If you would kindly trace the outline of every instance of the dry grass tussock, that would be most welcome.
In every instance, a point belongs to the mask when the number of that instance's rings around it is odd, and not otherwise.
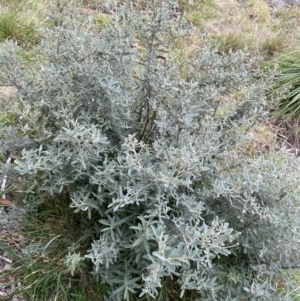
[[[257,55],[261,55],[266,58],[270,58],[277,54],[291,49],[298,45],[299,31],[296,26],[300,25],[300,7],[287,4],[280,6],[274,6],[271,1],[261,0],[242,1],[238,0],[218,0],[186,1],[182,0],[181,4],[185,12],[187,18],[197,26],[196,33],[191,48],[195,44],[201,44],[200,36],[207,33],[213,38],[219,41],[221,50],[226,51],[230,49],[236,50],[241,49],[247,49]]]

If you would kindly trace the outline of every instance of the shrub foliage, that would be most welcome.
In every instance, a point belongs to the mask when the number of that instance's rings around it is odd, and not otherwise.
[[[191,28],[178,13],[176,6],[155,0],[141,11],[125,6],[106,7],[107,14],[114,9],[112,21],[102,32],[92,20],[79,21],[71,17],[61,25],[43,31],[43,39],[38,49],[39,65],[25,69],[17,55],[18,50],[15,44],[8,42],[1,48],[0,61],[3,72],[2,81],[18,88],[12,102],[3,107],[18,120],[1,128],[2,149],[16,155],[15,170],[26,184],[24,200],[30,206],[60,198],[69,199],[74,212],[86,211],[86,228],[92,242],[84,254],[68,254],[66,262],[72,274],[82,271],[84,261],[91,260],[95,277],[112,286],[112,299],[124,298],[129,300],[131,294],[136,293],[156,298],[165,279],[170,278],[179,283],[182,297],[186,290],[198,290],[200,300],[287,300],[277,292],[275,279],[297,259],[299,236],[299,179],[296,162],[283,150],[276,153],[272,150],[260,155],[247,154],[245,146],[251,142],[250,129],[267,115],[265,93],[271,79],[258,69],[258,60],[242,52],[219,53],[209,41],[202,50],[201,55],[181,65],[175,62],[173,45],[175,39],[191,33]],[[24,140],[27,145],[18,145]]]

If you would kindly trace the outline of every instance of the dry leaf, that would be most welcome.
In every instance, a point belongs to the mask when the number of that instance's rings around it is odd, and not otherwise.
[[[0,198],[0,204],[11,206],[12,206],[13,202],[7,199]]]

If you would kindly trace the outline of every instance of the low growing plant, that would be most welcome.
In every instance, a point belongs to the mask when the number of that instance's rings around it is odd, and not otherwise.
[[[23,68],[22,61],[18,58],[16,45],[8,42],[1,47],[0,64],[6,75],[3,81],[17,88],[14,105],[4,109],[16,116],[15,126],[1,128],[2,149],[16,154],[14,173],[20,174],[25,187],[23,200],[31,210],[39,204],[51,204],[56,199],[67,199],[75,214],[87,213],[81,219],[85,226],[91,242],[83,253],[66,254],[65,263],[71,276],[82,272],[92,261],[94,277],[112,287],[111,300],[129,299],[134,295],[150,298],[159,298],[163,285],[171,281],[180,284],[180,298],[189,290],[196,291],[198,300],[290,300],[276,290],[276,283],[286,269],[298,261],[299,223],[299,181],[298,162],[283,150],[248,156],[243,151],[243,146],[251,140],[248,130],[267,116],[265,93],[273,79],[259,70],[259,60],[239,51],[222,54],[209,41],[199,57],[188,62],[179,70],[177,62],[169,59],[167,54],[176,38],[191,33],[191,28],[170,2],[153,1],[143,11],[136,11],[133,6],[108,5],[105,10],[113,15],[112,21],[100,33],[98,26],[90,19],[83,23],[71,18],[61,26],[43,30],[44,39],[37,50],[44,55],[39,68]],[[18,147],[21,138],[28,143],[22,147]],[[80,241],[82,235],[80,231],[76,241]]]
[[[274,87],[274,92],[280,92],[284,91],[279,104],[277,114],[278,118],[284,117],[288,119],[294,119],[299,120],[300,116],[300,82],[299,78],[300,70],[300,54],[298,51],[294,51],[287,54],[281,56],[278,60],[278,66],[281,73],[278,78]]]

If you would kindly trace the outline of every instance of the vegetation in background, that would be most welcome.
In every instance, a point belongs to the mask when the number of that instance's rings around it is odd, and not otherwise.
[[[287,54],[283,55],[277,60],[279,69],[281,73],[277,79],[276,84],[274,88],[275,92],[280,91],[284,92],[279,105],[278,111],[277,113],[278,117],[284,117],[289,119],[293,118],[299,120],[300,116],[300,54],[298,51],[294,51]]]
[[[45,8],[46,4],[46,1],[37,1],[28,1],[20,3],[19,1],[13,2],[8,3],[0,15],[0,41],[4,41],[6,39],[11,39],[15,41],[20,45],[26,48],[29,48],[38,43],[40,39],[39,28],[45,24],[46,16],[46,12]]]
[[[281,127],[281,137],[285,140],[287,145],[294,153],[298,154],[298,150],[300,147],[299,131],[300,111],[300,84],[299,80],[300,70],[300,54],[297,50],[283,54],[275,59],[274,61],[277,66],[279,73],[270,95],[270,96],[275,95],[279,98],[279,102],[275,106],[272,114],[274,122]]]
[[[261,55],[265,58],[268,59],[283,51],[293,49],[297,44],[298,31],[295,29],[299,23],[300,9],[296,6],[289,5],[287,1],[283,1],[283,5],[271,4],[270,1],[262,0],[245,1],[227,0],[225,1],[221,0],[189,1],[181,0],[179,3],[185,15],[196,27],[196,34],[194,40],[201,48],[201,41],[198,37],[205,33],[207,33],[220,42],[220,49],[226,51],[230,49],[246,49],[256,55]],[[186,45],[187,50],[190,47]]]
[[[85,253],[84,246],[88,247],[91,238],[87,231],[86,225],[81,223],[85,220],[81,215],[74,215],[72,209],[68,208],[67,204],[68,200],[62,200],[51,199],[51,201],[45,201],[37,209],[30,212],[23,218],[22,229],[22,233],[26,238],[26,247],[23,247],[22,252],[18,253],[13,249],[5,246],[3,242],[10,241],[9,236],[1,237],[1,243],[0,247],[7,252],[14,261],[12,268],[13,269],[3,273],[2,277],[8,277],[14,281],[10,285],[19,283],[21,278],[22,284],[19,290],[14,292],[14,295],[21,295],[28,300],[59,300],[63,301],[72,300],[103,300],[105,294],[108,290],[108,287],[96,281],[94,277],[87,272],[88,268],[88,263],[80,264],[81,254]],[[77,261],[71,256],[75,254],[78,255],[79,261]],[[77,265],[76,273],[71,267]],[[76,241],[80,237],[82,241]]]

